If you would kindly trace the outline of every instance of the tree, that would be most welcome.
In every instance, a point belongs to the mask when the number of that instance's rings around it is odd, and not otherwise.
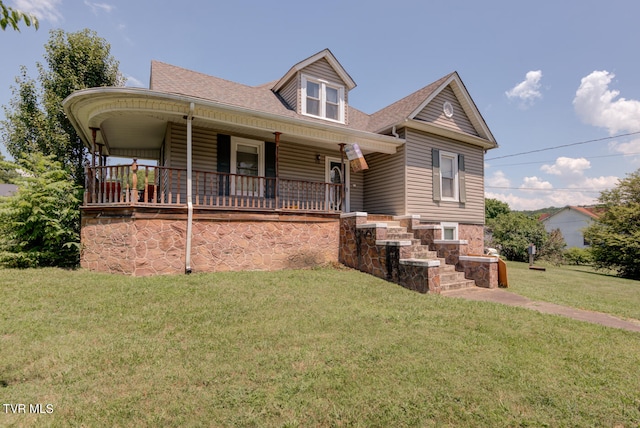
[[[531,242],[539,249],[545,248],[548,239],[548,235],[542,223],[522,213],[516,212],[511,212],[500,215],[492,220],[491,228],[493,245],[499,249],[501,255],[509,260],[526,262],[528,258],[527,248]]]
[[[599,269],[615,269],[621,277],[640,279],[640,169],[620,180],[615,188],[601,193],[599,200],[605,209],[602,215],[588,227],[584,231],[584,238],[590,242],[594,266]]]
[[[37,19],[34,15],[25,13],[21,11],[5,5],[0,0],[0,28],[4,31],[8,25],[16,31],[20,32],[19,24],[22,20],[27,27],[33,25],[36,30],[39,28],[39,23]]]
[[[110,55],[110,45],[93,31],[86,29],[75,33],[66,33],[60,29],[51,31],[49,40],[45,47],[45,64],[38,63],[39,76],[37,82],[29,77],[25,67],[21,71],[21,75],[16,81],[18,86],[13,88],[13,98],[9,108],[5,107],[6,120],[1,122],[3,141],[9,152],[15,159],[22,159],[22,155],[38,151],[46,155],[53,155],[71,175],[74,181],[80,185],[84,185],[84,165],[87,153],[78,135],[63,111],[62,101],[73,92],[80,89],[103,86],[121,86],[125,82],[118,70],[118,62]]]
[[[547,234],[547,238],[542,247],[537,248],[537,257],[542,260],[548,261],[556,265],[562,264],[564,260],[564,250],[567,245],[561,232],[559,229],[554,229]]]
[[[506,214],[510,212],[510,208],[508,204],[499,200],[491,198],[485,198],[485,221],[488,221],[497,217],[502,214]]]
[[[49,129],[45,114],[40,107],[38,87],[36,82],[27,75],[27,69],[23,66],[21,70],[21,75],[16,78],[17,88],[14,88],[14,96],[10,103],[10,108],[4,107],[7,120],[0,122],[2,126],[2,140],[9,154],[15,159],[20,159],[36,152],[51,154],[54,139],[52,135],[53,130]]]
[[[74,184],[60,163],[38,153],[21,160],[21,168],[25,173],[14,180],[18,186],[18,192],[10,197],[0,198],[0,264],[11,267],[62,266],[73,267],[79,263],[79,207],[82,189]]]
[[[18,175],[14,165],[6,161],[2,153],[0,153],[0,183],[11,183]]]

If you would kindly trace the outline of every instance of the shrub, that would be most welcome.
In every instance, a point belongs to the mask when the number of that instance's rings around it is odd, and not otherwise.
[[[578,265],[590,265],[593,261],[591,250],[588,248],[581,248],[574,247],[567,249],[564,253],[564,258],[565,264]]]
[[[590,242],[594,265],[598,269],[612,269],[617,271],[620,276],[633,279],[640,279],[640,228],[640,169],[620,180],[616,188],[602,192],[599,201],[605,208],[603,214],[594,222],[584,230],[584,237]]]
[[[555,229],[548,233],[548,237],[541,248],[538,249],[538,258],[549,262],[555,265],[561,265],[563,262],[563,251],[566,246],[566,243],[560,230],[559,229]]]
[[[491,221],[490,227],[492,235],[492,245],[499,249],[500,254],[508,260],[525,262],[528,261],[528,249],[529,243],[532,243],[540,250],[544,249],[548,239],[548,235],[542,224],[533,218],[518,212],[511,212],[500,215]]]
[[[19,189],[13,196],[0,199],[0,264],[10,267],[23,267],[54,266],[69,267],[76,266],[79,261],[79,210],[81,189],[74,184],[69,174],[62,168],[61,164],[48,157],[36,153],[19,163],[24,175],[14,180]]]

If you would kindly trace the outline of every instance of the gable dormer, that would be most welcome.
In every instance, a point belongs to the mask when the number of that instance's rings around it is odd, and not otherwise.
[[[273,87],[272,91],[277,94],[294,110],[299,114],[310,117],[340,123],[347,123],[348,92],[357,85],[329,50],[325,49],[293,66]]]

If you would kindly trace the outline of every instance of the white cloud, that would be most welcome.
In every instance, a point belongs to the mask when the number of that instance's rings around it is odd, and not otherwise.
[[[547,195],[547,206],[562,207],[569,205],[591,205],[596,203],[599,193],[587,192],[581,192],[561,190],[557,190]]]
[[[579,181],[574,182],[568,187],[584,189],[589,189],[600,192],[600,191],[613,188],[619,183],[619,178],[615,176],[602,176],[598,177],[591,177],[593,178],[586,177]]]
[[[143,88],[147,86],[146,85],[138,79],[132,76],[126,76],[126,82],[125,86],[130,87],[139,87]]]
[[[534,175],[533,177],[524,177],[523,182],[519,189],[553,189],[553,185],[550,182],[542,180]]]
[[[542,97],[540,90],[540,81],[542,77],[542,73],[540,69],[535,71],[530,71],[526,73],[525,80],[519,83],[511,89],[505,92],[505,93],[509,99],[516,99],[520,100],[523,107],[533,104],[534,101]]]
[[[16,8],[24,12],[32,14],[36,16],[41,21],[46,20],[56,24],[62,17],[62,15],[58,9],[58,5],[61,3],[61,0],[15,0],[15,4]]]
[[[506,176],[503,171],[496,171],[491,177],[487,177],[485,181],[486,186],[495,187],[509,187],[511,184],[510,180]]]
[[[84,4],[92,9],[93,13],[96,15],[101,11],[109,13],[114,9],[115,9],[115,6],[105,3],[93,3],[86,0],[84,0]]]
[[[632,141],[624,143],[613,142],[609,143],[609,149],[615,152],[627,155],[637,154],[640,153],[640,138]]]
[[[553,165],[542,165],[541,170],[546,173],[559,176],[570,177],[583,176],[585,170],[590,168],[591,166],[590,162],[584,158],[577,158],[559,157]]]
[[[562,188],[556,188],[552,183],[537,176],[524,177],[522,182],[517,191],[501,191],[497,189],[493,189],[487,184],[486,198],[493,198],[507,203],[514,210],[535,210],[547,207],[563,207],[569,205],[587,205],[596,203],[601,191],[615,187],[618,182],[618,178],[613,176],[606,176],[589,178],[580,173],[566,178]],[[509,181],[504,175],[493,174],[498,178]],[[582,171],[578,168],[570,171]],[[488,184],[490,179],[486,178]]]
[[[485,192],[485,197],[499,200],[508,204],[511,210],[534,210],[549,206],[544,198],[537,198],[528,196],[524,197],[513,195],[512,193],[506,194],[501,193]]]
[[[582,121],[590,125],[607,128],[610,134],[615,134],[621,131],[634,132],[640,131],[640,101],[621,98],[616,99],[620,92],[616,90],[609,90],[609,85],[615,75],[606,71],[594,71],[582,79],[573,102],[575,111]]]

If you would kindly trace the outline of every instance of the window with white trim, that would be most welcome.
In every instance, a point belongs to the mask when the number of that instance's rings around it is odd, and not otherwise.
[[[234,195],[255,196],[262,196],[264,183],[260,178],[264,176],[264,142],[260,141],[236,137],[232,137],[231,142],[231,147],[230,172],[237,175],[232,177],[232,189]]]
[[[442,200],[449,201],[458,201],[458,155],[448,152],[440,151],[440,171],[441,193]]]
[[[467,201],[465,162],[465,155],[441,151],[440,149],[432,148],[432,192],[433,200],[437,202],[443,201],[452,202],[458,202],[464,205]]]
[[[316,79],[303,75],[302,78],[302,114],[313,116],[333,121],[344,123],[345,118],[344,109],[345,104],[344,99],[344,87],[320,79]]]
[[[447,223],[443,222],[442,224],[441,222],[442,238],[444,240],[457,240],[458,238],[458,223]]]

